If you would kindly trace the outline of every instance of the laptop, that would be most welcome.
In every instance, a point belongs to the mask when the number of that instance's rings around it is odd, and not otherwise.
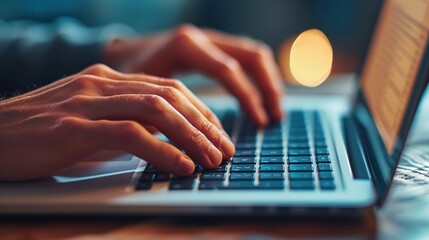
[[[185,214],[194,215],[277,215],[289,216],[324,215],[355,215],[375,206],[381,208],[386,198],[413,118],[428,78],[429,56],[427,48],[429,29],[428,1],[412,1],[388,0],[383,3],[359,76],[359,81],[355,98],[336,96],[287,96],[283,99],[285,111],[288,117],[278,123],[273,123],[263,129],[258,128],[243,116],[230,98],[220,97],[206,99],[207,104],[213,107],[236,145],[236,152],[232,159],[225,161],[216,169],[204,169],[197,167],[193,176],[177,177],[157,169],[143,160],[128,154],[121,154],[100,159],[83,162],[56,176],[35,181],[0,184],[0,214],[110,214],[167,215]]]

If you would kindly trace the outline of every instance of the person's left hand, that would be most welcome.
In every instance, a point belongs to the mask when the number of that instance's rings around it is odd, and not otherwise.
[[[145,37],[125,39],[118,38],[111,41],[106,45],[105,54],[106,64],[126,72],[141,72],[158,76],[169,77],[174,73],[196,70],[213,77],[217,79],[237,98],[245,112],[259,125],[266,125],[270,119],[276,121],[282,118],[281,102],[282,90],[281,79],[271,49],[266,45],[247,38],[228,35],[212,30],[202,30],[190,25],[184,25],[171,31]],[[252,82],[246,72],[248,71],[256,86]]]

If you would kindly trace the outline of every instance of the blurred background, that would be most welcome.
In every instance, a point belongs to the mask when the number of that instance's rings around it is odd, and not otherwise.
[[[146,34],[172,28],[182,23],[187,22],[200,26],[215,28],[230,33],[250,36],[268,43],[274,50],[278,50],[282,42],[289,37],[311,28],[317,28],[323,31],[331,41],[337,61],[334,60],[334,68],[341,68],[338,70],[356,70],[359,61],[362,57],[375,19],[377,7],[381,1],[367,0],[268,0],[264,1],[258,0],[119,0],[43,0],[39,1],[27,0],[0,0],[0,19],[6,20],[27,19],[43,22],[49,22],[63,16],[70,16],[77,19],[90,26],[100,26],[110,23],[121,23],[129,26],[136,31],[142,34]],[[348,61],[347,66],[339,66],[336,62],[343,62],[343,58]]]
[[[90,27],[94,27],[117,23],[127,26],[138,34],[144,35],[173,28],[183,23],[191,23],[200,27],[207,27],[233,34],[248,36],[263,41],[272,47],[277,56],[282,43],[295,37],[300,33],[308,29],[315,28],[322,30],[328,37],[333,47],[334,54],[331,79],[342,79],[344,73],[356,73],[362,60],[374,26],[381,0],[243,0],[75,0],[0,0],[0,19],[6,22],[25,19],[43,23],[48,23],[63,17],[71,17]],[[193,73],[173,76],[184,81],[186,85],[192,89],[203,89],[211,91],[217,83],[201,75]],[[327,90],[326,94],[331,94],[331,86],[325,84],[322,89],[318,88],[318,92]],[[58,79],[58,76],[48,78],[51,80]]]

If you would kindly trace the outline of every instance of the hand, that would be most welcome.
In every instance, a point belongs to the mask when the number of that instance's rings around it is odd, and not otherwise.
[[[123,150],[142,158],[159,168],[180,175],[191,174],[194,170],[194,161],[206,168],[212,168],[218,166],[223,158],[228,159],[234,154],[235,149],[215,115],[185,87],[179,81],[144,75],[122,74],[102,65],[94,65],[79,73],[23,95],[0,102],[0,180],[25,180],[53,175],[73,165],[86,156],[102,150]],[[185,150],[186,154],[169,144],[154,137],[151,133],[154,129],[158,130]]]
[[[270,47],[247,38],[231,36],[211,30],[201,30],[190,25],[184,25],[172,31],[146,37],[131,39],[114,39],[106,47],[106,63],[112,67],[121,69],[127,72],[143,72],[159,76],[171,77],[172,73],[195,70],[216,78],[236,97],[247,114],[259,125],[265,125],[268,121],[268,115],[275,121],[281,119],[282,115],[281,105],[282,88],[280,75],[277,68]],[[257,88],[252,83],[247,75],[247,70],[253,78]]]

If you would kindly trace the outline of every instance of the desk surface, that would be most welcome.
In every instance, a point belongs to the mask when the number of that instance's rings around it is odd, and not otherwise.
[[[395,183],[386,204],[382,209],[375,212],[369,210],[362,219],[348,220],[328,220],[276,219],[202,218],[170,218],[102,217],[42,217],[15,217],[6,219],[0,216],[0,239],[57,239],[61,238],[84,239],[142,239],[185,239],[194,238],[203,239],[210,238],[235,239],[239,238],[264,239],[272,239],[288,237],[296,239],[305,238],[331,238],[370,239],[374,238],[389,239],[423,239],[429,236],[429,172],[429,164],[425,164],[423,160],[429,158],[429,125],[425,127],[429,115],[423,109],[429,109],[429,97],[425,96],[412,130],[411,136],[408,142],[400,168],[395,178]],[[324,94],[350,94],[352,84],[350,80],[345,83],[329,83],[319,90]],[[218,94],[219,90],[201,88],[199,92],[205,95]],[[310,90],[291,88],[289,94],[304,94]]]

